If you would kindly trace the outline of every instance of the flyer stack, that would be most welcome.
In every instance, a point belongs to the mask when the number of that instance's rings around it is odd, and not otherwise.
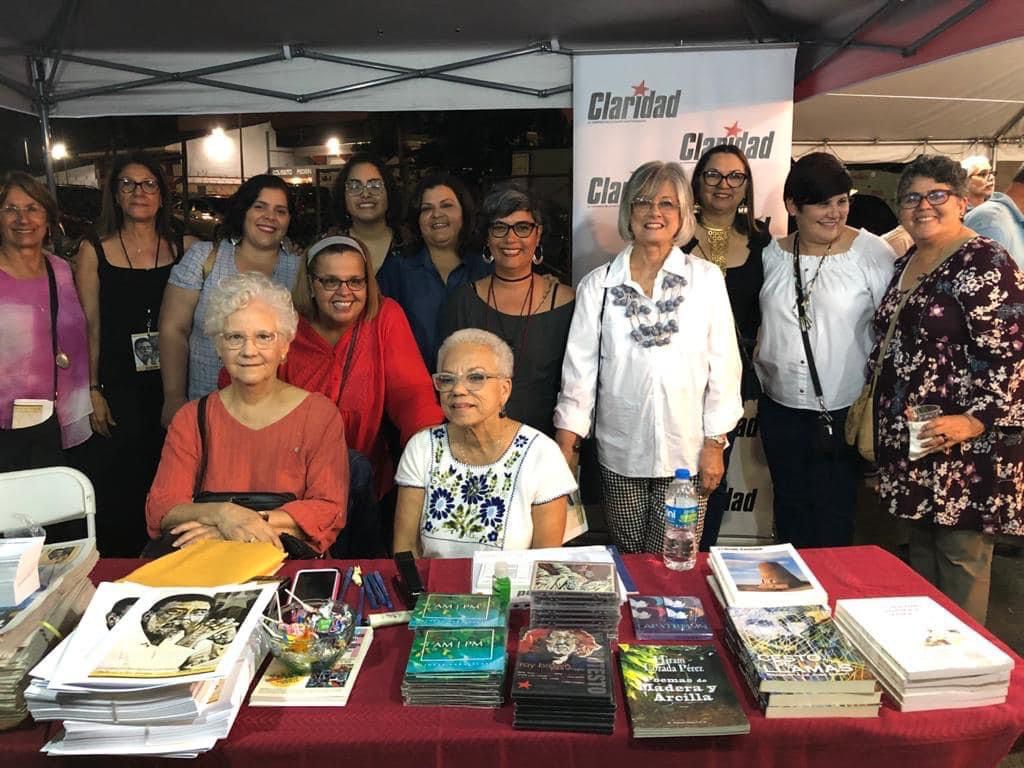
[[[488,595],[428,593],[419,598],[409,625],[415,634],[401,689],[405,705],[481,707],[496,708],[502,706],[507,657],[506,653],[508,606],[498,598]]]
[[[539,561],[534,564],[530,587],[531,601],[530,627],[571,628],[604,633],[613,641],[617,639],[620,614],[616,569],[613,563],[559,561]]]
[[[63,720],[63,730],[42,748],[50,755],[152,755],[190,758],[208,750],[228,735],[265,651],[258,624],[275,591],[275,585],[231,585],[212,588],[148,587],[125,582],[100,584],[77,628],[31,671],[33,679],[25,693],[28,706],[35,720]]]
[[[837,601],[835,620],[857,648],[867,657],[885,690],[899,709],[907,712],[940,709],[953,709],[1002,704],[1007,698],[1010,677],[1014,664],[1013,659],[928,596],[851,599]]]

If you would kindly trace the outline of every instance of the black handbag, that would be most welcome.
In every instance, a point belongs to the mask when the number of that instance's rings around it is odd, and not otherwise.
[[[16,429],[0,429],[0,472],[16,471],[64,465],[68,463],[62,447],[61,431],[57,411],[57,380],[58,376],[57,359],[58,354],[57,319],[59,304],[56,281],[52,265],[44,254],[44,261],[48,280],[51,347],[53,364],[53,413],[44,421],[33,426]]]
[[[794,272],[797,300],[798,322],[814,391],[819,407],[815,424],[815,444],[819,451],[827,456],[837,456],[845,445],[845,438],[839,435],[832,416],[825,405],[822,388],[811,347],[808,332],[810,322],[806,314],[806,304],[799,267],[799,236],[794,238]]]

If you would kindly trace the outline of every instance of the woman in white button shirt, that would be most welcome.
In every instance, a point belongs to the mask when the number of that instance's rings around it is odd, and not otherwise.
[[[758,404],[761,436],[773,483],[776,539],[802,547],[849,545],[852,541],[856,491],[860,476],[859,457],[843,440],[846,413],[865,383],[865,364],[874,342],[872,318],[893,274],[894,252],[879,236],[846,226],[853,180],[838,159],[822,152],[803,156],[790,170],[784,188],[785,203],[798,231],[768,245],[763,252],[764,282],[760,295],[762,320],[754,362],[765,393]],[[798,306],[795,261],[798,265],[810,359],[805,351]],[[811,369],[812,360],[821,384],[821,398],[816,395]],[[832,438],[825,434],[824,425],[831,427]]]
[[[742,415],[740,392],[741,363],[723,272],[711,263],[683,252],[679,246],[691,242],[696,226],[689,183],[678,163],[651,162],[638,167],[625,186],[619,211],[619,233],[629,243],[609,265],[595,269],[581,280],[562,371],[562,386],[555,412],[556,440],[571,467],[576,467],[581,437],[590,433],[594,418],[605,510],[612,539],[622,552],[661,552],[664,530],[664,494],[677,467],[699,474],[700,501],[697,542],[708,492],[718,486],[724,471],[722,454],[728,433]]]

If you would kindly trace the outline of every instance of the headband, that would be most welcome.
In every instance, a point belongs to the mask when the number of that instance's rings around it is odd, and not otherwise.
[[[318,253],[332,246],[343,246],[355,250],[366,260],[366,256],[361,245],[354,239],[347,236],[335,235],[321,239],[309,247],[306,254],[306,262],[308,266]]]

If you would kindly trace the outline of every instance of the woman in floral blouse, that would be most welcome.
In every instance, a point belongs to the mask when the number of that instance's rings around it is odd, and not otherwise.
[[[507,344],[495,335],[479,329],[465,329],[448,336],[438,353],[438,372],[432,376],[448,423],[421,431],[410,440],[402,456],[395,480],[399,486],[393,551],[410,550],[421,557],[466,557],[481,549],[512,550],[561,545],[566,523],[567,496],[577,487],[556,443],[539,431],[505,416],[505,405],[511,392],[513,355]]]
[[[987,610],[992,551],[996,533],[1024,534],[1024,319],[1024,277],[1001,246],[963,226],[968,181],[961,167],[949,158],[923,155],[912,162],[902,175],[897,189],[901,223],[914,238],[914,247],[896,263],[896,273],[875,318],[875,332],[881,340],[904,297],[891,341],[884,351],[876,394],[876,451],[881,477],[880,492],[887,511],[910,522],[910,564],[981,623]],[[908,408],[920,405],[938,405],[942,415],[925,423],[920,435],[924,455],[914,461],[909,457]],[[877,344],[871,360],[880,356]]]

